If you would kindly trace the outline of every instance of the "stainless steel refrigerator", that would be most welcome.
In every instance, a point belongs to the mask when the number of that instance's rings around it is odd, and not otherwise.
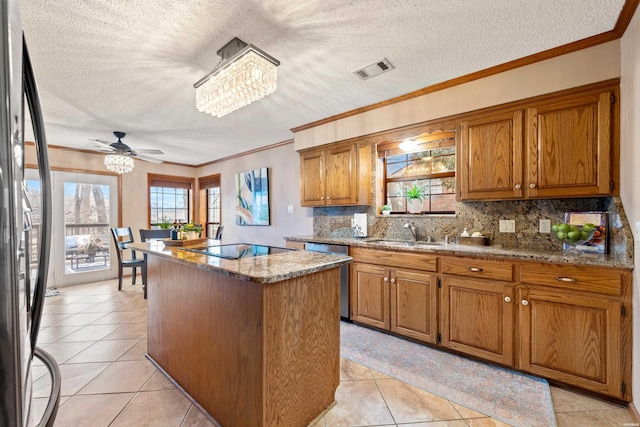
[[[55,360],[36,345],[45,295],[51,237],[51,188],[42,115],[35,81],[22,31],[19,0],[0,0],[0,135],[0,274],[0,427],[21,427],[35,425],[52,426],[57,410],[60,392],[60,374]],[[30,113],[35,140],[40,179],[41,197],[41,225],[36,229],[32,227],[29,203],[23,186],[25,110]],[[31,365],[34,357],[42,359],[52,378],[51,395],[42,419],[36,419],[31,410],[32,392]],[[39,247],[34,251],[31,244],[33,240],[40,241]],[[37,233],[37,239],[33,239],[33,233]]]

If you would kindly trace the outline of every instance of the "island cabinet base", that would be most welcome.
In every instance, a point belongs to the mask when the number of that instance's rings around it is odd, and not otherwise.
[[[306,426],[334,402],[335,391],[339,383],[339,267],[273,283],[255,283],[161,258],[148,256],[148,355],[222,426]]]

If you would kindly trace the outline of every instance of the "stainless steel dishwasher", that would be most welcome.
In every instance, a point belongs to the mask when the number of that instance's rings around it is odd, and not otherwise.
[[[349,265],[345,264],[340,267],[340,318],[349,320]],[[309,251],[333,254],[348,255],[348,246],[309,242],[305,242],[305,250]]]

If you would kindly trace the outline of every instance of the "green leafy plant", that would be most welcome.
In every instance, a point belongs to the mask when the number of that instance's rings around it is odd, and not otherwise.
[[[160,223],[158,223],[158,225],[160,228],[161,229],[166,230],[170,229],[173,225],[166,217],[163,217]]]
[[[391,211],[392,209],[391,205],[386,204],[381,206],[381,211]]]
[[[422,202],[429,193],[427,188],[418,184],[416,179],[405,191],[405,196],[409,199],[418,199]]]
[[[194,224],[192,222],[186,223],[188,224],[183,225],[183,231],[187,232],[194,231],[199,233],[202,231],[202,227]]]

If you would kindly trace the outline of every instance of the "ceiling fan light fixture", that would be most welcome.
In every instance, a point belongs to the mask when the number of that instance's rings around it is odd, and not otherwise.
[[[134,167],[134,162],[132,158],[128,156],[120,154],[107,154],[104,159],[104,164],[107,169],[118,174],[129,173],[133,171]]]
[[[196,91],[196,106],[198,110],[218,117],[222,117],[236,110],[262,98],[274,92],[277,87],[277,67],[281,62],[251,44],[247,44],[238,38],[234,38],[216,53],[222,57],[221,63],[209,74],[194,84]]]

